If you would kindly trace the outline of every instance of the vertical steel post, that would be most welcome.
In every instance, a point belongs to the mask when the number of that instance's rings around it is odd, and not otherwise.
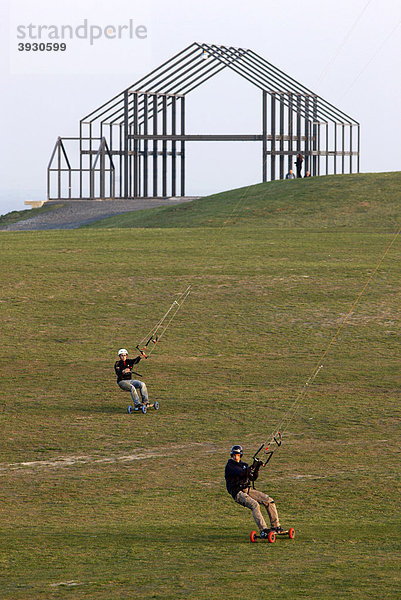
[[[279,148],[280,153],[279,164],[280,179],[284,179],[284,95],[281,93],[279,97],[280,101],[279,126],[280,137]]]
[[[342,123],[342,174],[346,173],[345,172],[345,130],[345,125],[346,124]]]
[[[329,130],[328,121],[326,124],[326,175],[328,175],[329,167]]]
[[[110,197],[111,195],[114,199],[114,192],[111,191],[114,189],[114,180],[113,182],[114,175],[114,171],[112,170],[112,166],[110,161],[109,159],[110,167],[109,181],[109,185]],[[109,148],[111,156],[113,156],[112,151],[113,153],[113,128],[112,124],[110,124],[109,133],[110,144]]]
[[[302,139],[301,117],[301,108],[302,96],[299,94],[297,94],[297,116],[296,120],[297,140],[297,153],[300,153],[302,150],[302,145],[301,147],[302,142],[301,137]],[[304,153],[305,155],[305,150]]]
[[[275,93],[272,93],[271,96],[271,181],[275,180],[276,168],[276,152],[275,148],[276,138],[276,104]]]
[[[148,141],[145,137],[143,147],[143,193],[144,197],[148,197]],[[143,94],[144,110],[143,120],[144,119],[143,125],[143,129],[144,135],[148,135],[148,93]]]
[[[133,194],[134,198],[138,198],[138,175],[139,165],[138,156],[139,156],[138,139],[138,93],[134,91],[133,96],[133,130],[134,140],[133,147],[134,151],[133,162]]]
[[[350,157],[350,172],[352,175],[353,171],[353,164],[352,145],[352,134],[353,132],[352,125],[351,123],[349,127],[350,129],[350,139],[349,143]]]
[[[101,138],[100,151],[100,174],[99,172],[100,180],[100,198],[104,200],[105,194],[105,138],[103,137]]]
[[[163,138],[162,147],[162,196],[165,197],[167,196],[167,140]],[[163,94],[162,101],[162,133],[165,137],[167,134],[167,96]]]
[[[288,144],[288,152],[289,150],[288,159],[288,172],[292,168],[293,158],[293,97],[292,93],[288,93],[288,105],[289,103],[288,112],[288,135],[289,139]]]
[[[334,174],[337,174],[337,123],[334,123]]]
[[[357,146],[357,150],[358,154],[357,155],[357,171],[359,174],[360,170],[360,126],[358,123],[358,129]]]
[[[312,141],[313,157],[312,162],[313,166],[313,170],[312,175],[318,175],[317,161],[317,157],[315,153],[316,153],[319,148],[318,145],[318,127],[316,123],[317,119],[317,101],[316,96],[313,96],[313,105],[312,103],[313,109],[312,113],[313,115],[313,128],[312,126],[313,134],[313,143]],[[320,155],[319,157],[319,164],[320,162]]]
[[[142,135],[143,131],[143,124],[139,123],[139,128],[138,151],[138,195],[139,197],[143,196],[142,189],[142,172],[143,154],[142,147],[143,141],[140,136]]]
[[[120,151],[119,158],[119,196],[120,198],[124,197],[123,194],[123,139],[123,123],[119,123],[119,153]]]
[[[181,196],[185,196],[185,142],[183,139],[181,142]],[[186,97],[182,96],[181,101],[181,135],[185,135],[185,98]]]
[[[92,167],[93,163],[92,150],[93,150],[92,145],[92,122],[90,122],[89,127],[89,173],[91,176],[92,172]],[[93,199],[95,194],[94,176],[93,174],[92,183],[90,183],[90,198]]]
[[[68,183],[69,187],[68,188],[69,192],[68,193],[69,195],[69,199],[71,199],[72,195],[72,175],[71,168],[69,168],[68,173]]]
[[[89,173],[90,177],[89,187],[90,191],[90,199],[94,199],[94,186],[95,188],[94,179],[94,172],[92,168],[91,168]]]
[[[79,134],[79,150],[80,156],[79,163],[80,167],[79,178],[79,198],[82,198],[82,185],[83,165],[83,153],[82,155],[83,147],[83,142],[82,138],[83,136],[82,121],[80,121]]]
[[[267,93],[264,89],[262,92],[262,133],[263,137],[262,146],[262,181],[265,182],[267,181]]]
[[[128,95],[128,91],[124,91],[124,123],[123,127],[124,131],[124,159],[123,163],[124,173],[124,198],[130,198],[129,189],[129,114]]]
[[[50,169],[51,165],[49,164],[47,171],[47,200],[49,200],[51,196],[51,173]]]
[[[310,150],[310,141],[311,133],[310,129],[311,127],[309,117],[309,96],[306,95],[304,98],[305,108],[304,128],[305,144],[305,171],[307,170],[311,173],[312,168],[312,164]]]
[[[111,196],[114,201],[115,197],[115,167],[114,162],[113,160],[112,174],[113,172],[112,185],[112,196]],[[111,156],[113,156],[112,154]]]
[[[156,138],[153,141],[153,197],[158,197],[158,143]],[[153,122],[153,135],[157,136],[158,124],[158,98],[157,94],[152,94],[153,104],[153,116],[152,114]]]
[[[59,136],[58,141],[58,199],[62,198],[61,197],[61,139]]]
[[[132,147],[133,147],[131,142],[132,130],[132,126],[133,125],[129,124],[129,157],[128,155],[129,161],[129,197],[132,198],[133,194],[133,184],[132,186],[133,180],[132,174],[133,160]]]
[[[171,126],[173,139],[172,140],[171,149],[172,147],[171,171],[171,193],[174,198],[176,195],[176,140],[173,138],[176,134],[176,97],[173,95],[171,108],[172,120]]]

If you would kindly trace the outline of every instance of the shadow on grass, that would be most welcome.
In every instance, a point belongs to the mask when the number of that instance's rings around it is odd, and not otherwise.
[[[127,410],[128,402],[126,406],[122,405],[110,404],[105,403],[108,401],[101,401],[93,405],[89,405],[80,407],[79,412],[83,413],[98,414],[119,414],[124,413],[128,416],[134,416],[127,414]],[[76,411],[76,407],[70,407]]]

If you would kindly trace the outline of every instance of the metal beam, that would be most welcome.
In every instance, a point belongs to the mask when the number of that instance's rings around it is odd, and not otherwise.
[[[262,93],[262,145],[262,181],[265,182],[267,181],[267,94],[264,90]]]
[[[138,187],[139,179],[139,166],[138,153],[139,149],[138,145],[139,141],[138,137],[139,133],[138,122],[138,94],[134,94],[134,108],[133,112],[134,124],[134,146],[133,169],[133,173],[134,185],[133,192],[134,198],[137,198],[139,194],[139,185]]]
[[[144,137],[143,154],[143,193],[144,197],[148,197],[148,138]],[[148,135],[148,95],[144,95],[144,114],[143,129],[144,135]]]
[[[153,113],[152,117],[153,121],[153,179],[153,196],[158,197],[158,137],[157,133],[158,129],[158,124],[157,99],[157,95],[154,93],[152,97],[153,101]]]
[[[129,135],[129,120],[128,97],[128,93],[127,90],[124,94],[124,159],[123,163],[124,173],[124,197],[129,199]]]
[[[172,157],[171,162],[171,193],[174,198],[176,195],[176,141],[177,140],[173,139],[171,145],[171,153]],[[175,96],[172,100],[172,113],[171,132],[172,136],[176,136],[176,110],[177,102]]]
[[[181,134],[183,138],[181,142],[181,189],[180,193],[183,198],[185,195],[185,136],[185,99],[183,96],[180,101],[181,103]]]
[[[162,146],[162,196],[167,198],[167,139],[163,139]],[[165,95],[163,98],[162,125],[163,136],[167,136],[167,98]]]
[[[160,141],[164,140],[187,141],[245,141],[263,141],[263,134],[183,134],[165,134],[167,135],[159,134],[138,134],[138,139],[145,139],[152,140],[156,139]],[[286,141],[290,141],[290,136],[277,134],[274,139],[279,142],[282,140]],[[273,135],[269,134],[266,137],[269,142],[273,139]],[[297,136],[293,136],[291,140],[295,141],[298,139]],[[301,136],[301,140],[307,140],[306,136]]]
[[[276,128],[276,111],[275,109],[276,105],[276,101],[275,94],[271,94],[271,133],[270,137],[271,145],[271,180],[275,180],[275,150],[276,132],[275,134]]]

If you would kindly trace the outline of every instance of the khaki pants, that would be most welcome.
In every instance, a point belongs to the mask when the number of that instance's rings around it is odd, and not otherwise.
[[[145,383],[138,380],[122,380],[117,383],[121,389],[125,391],[129,391],[135,406],[138,406],[141,402],[148,402],[148,394],[147,389]]]
[[[271,527],[278,527],[280,524],[277,509],[273,499],[265,493],[249,488],[238,493],[235,498],[235,501],[241,505],[246,507],[252,510],[253,517],[260,531],[267,528],[266,523],[260,509],[260,505],[265,506],[270,522]]]

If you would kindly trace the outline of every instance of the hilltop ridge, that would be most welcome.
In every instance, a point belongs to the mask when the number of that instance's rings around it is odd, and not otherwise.
[[[176,206],[157,208],[119,215],[93,223],[89,227],[94,228],[185,227],[220,227],[228,220],[232,226],[245,224],[260,225],[271,227],[342,227],[347,226],[379,229],[380,230],[394,230],[398,222],[399,203],[401,199],[401,172],[343,175],[334,175],[305,179],[276,181],[252,185],[216,194]]]

